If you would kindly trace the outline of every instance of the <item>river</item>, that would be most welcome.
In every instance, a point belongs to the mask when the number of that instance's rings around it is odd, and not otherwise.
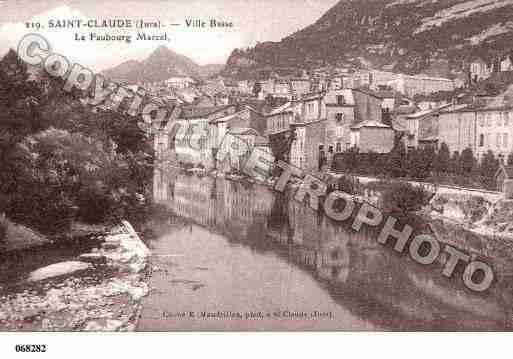
[[[150,245],[153,255],[152,292],[144,300],[138,331],[197,330],[494,330],[511,328],[511,292],[509,284],[499,283],[484,293],[475,293],[464,287],[461,276],[443,277],[441,267],[420,265],[376,242],[374,235],[364,230],[357,232],[314,212],[303,204],[286,201],[283,195],[263,186],[226,180],[176,174],[169,177],[162,191],[167,199],[161,202],[170,208],[181,221],[172,220]]]

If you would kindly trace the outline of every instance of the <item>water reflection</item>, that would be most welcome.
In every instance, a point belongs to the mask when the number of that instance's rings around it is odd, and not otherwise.
[[[385,247],[378,244],[371,233],[365,231],[355,232],[342,225],[333,222],[300,203],[285,200],[284,195],[261,186],[220,179],[175,175],[168,179],[166,198],[161,198],[161,202],[173,209],[179,216],[191,219],[212,233],[222,235],[234,246],[243,246],[264,255],[274,255],[290,265],[305,271],[318,282],[328,296],[353,315],[380,328],[410,330],[486,330],[509,329],[511,319],[509,284],[501,283],[486,293],[473,293],[466,289],[457,275],[450,279],[443,277],[440,270],[423,267]],[[339,329],[356,329],[349,324],[339,324]]]

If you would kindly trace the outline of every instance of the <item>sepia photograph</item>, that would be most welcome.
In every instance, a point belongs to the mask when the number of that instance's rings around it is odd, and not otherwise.
[[[76,332],[124,332],[128,334],[192,332],[409,332],[511,332],[513,321],[513,0],[90,0],[0,1],[0,334]],[[44,340],[18,340],[9,349],[10,353],[51,352]]]

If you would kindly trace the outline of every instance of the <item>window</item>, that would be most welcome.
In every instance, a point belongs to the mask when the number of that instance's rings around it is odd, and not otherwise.
[[[482,147],[484,146],[484,134],[480,134],[479,139],[479,146]]]
[[[503,135],[503,145],[504,147],[508,147],[508,135],[509,134],[505,133]]]
[[[336,117],[336,121],[338,122],[342,122],[344,119],[344,114],[342,113],[337,113],[335,117]]]
[[[499,149],[501,146],[501,134],[497,133],[496,136],[496,145]]]
[[[338,153],[342,152],[342,147],[340,142],[339,141],[336,145],[336,152]]]
[[[483,127],[485,126],[485,119],[483,114],[480,114],[480,126]]]
[[[344,96],[340,95],[337,95],[337,104],[340,105],[344,105],[345,103],[345,101]]]
[[[500,114],[498,112],[496,122],[496,126],[499,127],[502,125],[502,122]]]

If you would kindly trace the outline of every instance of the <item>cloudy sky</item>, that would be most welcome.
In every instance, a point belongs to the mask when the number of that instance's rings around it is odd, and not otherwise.
[[[252,46],[260,41],[278,41],[284,37],[314,22],[325,12],[335,4],[338,0],[147,0],[131,0],[127,1],[113,0],[0,0],[0,50],[2,54],[10,47],[16,48],[18,42],[24,34],[36,31],[27,29],[25,22],[38,21],[46,25],[49,19],[63,20],[76,19],[125,19],[153,21],[159,20],[166,24],[177,23],[181,26],[169,26],[165,29],[171,40],[167,42],[139,41],[128,44],[121,42],[100,43],[96,42],[79,42],[74,40],[75,32],[89,34],[91,29],[45,29],[38,31],[49,40],[53,50],[69,57],[74,61],[98,71],[111,67],[130,59],[140,60],[148,56],[151,51],[160,45],[165,45],[175,51],[191,58],[200,64],[215,63],[224,63],[234,48]],[[193,29],[185,27],[185,19],[207,19],[212,18],[234,22],[234,29]],[[111,32],[113,30],[91,30],[98,33]],[[114,32],[119,35],[125,33],[119,29]],[[156,34],[162,31],[150,30]]]

